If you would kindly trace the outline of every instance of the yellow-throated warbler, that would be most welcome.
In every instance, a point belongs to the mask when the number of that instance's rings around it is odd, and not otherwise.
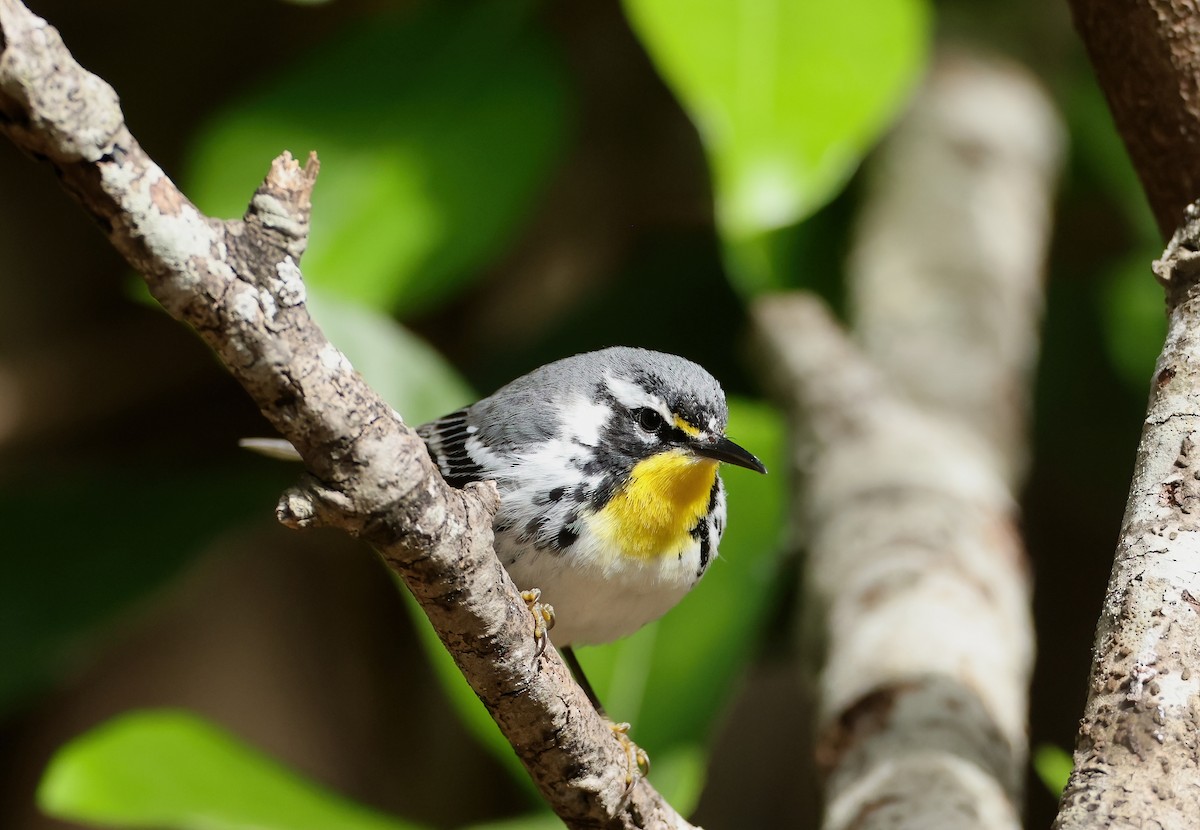
[[[459,488],[472,481],[494,480],[501,502],[495,521],[496,551],[516,584],[527,592],[537,588],[554,608],[553,642],[559,647],[603,643],[628,635],[667,612],[693,588],[712,562],[725,527],[727,501],[717,467],[723,461],[763,473],[767,470],[756,457],[724,436],[729,411],[721,386],[705,369],[682,357],[636,348],[616,347],[570,357],[542,366],[474,404],[417,428],[446,481]],[[296,457],[287,442],[253,439],[242,443],[273,456]],[[565,655],[587,689],[576,660],[568,647]]]
[[[495,480],[501,503],[495,519],[496,553],[521,589],[538,588],[554,609],[553,643],[560,646],[603,643],[628,635],[664,614],[695,586],[715,556],[726,522],[726,500],[717,466],[723,461],[765,473],[760,460],[724,436],[729,411],[720,384],[703,368],[681,357],[636,348],[616,347],[570,357],[542,366],[474,404],[417,428],[448,483],[460,487],[471,481]]]

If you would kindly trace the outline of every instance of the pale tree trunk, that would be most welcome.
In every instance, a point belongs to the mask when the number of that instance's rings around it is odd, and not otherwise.
[[[851,290],[860,350],[813,300],[798,296],[767,298],[754,311],[774,381],[802,435],[794,463],[804,483],[796,512],[806,544],[805,603],[809,635],[821,640],[817,750],[826,774],[825,830],[882,828],[1010,830],[1018,826],[1025,765],[1027,692],[1033,652],[1029,575],[1019,537],[1014,493],[1026,456],[1025,421],[1041,306],[1042,263],[1048,236],[1051,197],[1061,151],[1061,129],[1043,94],[1021,71],[959,57],[942,62],[878,163],[851,263]]]

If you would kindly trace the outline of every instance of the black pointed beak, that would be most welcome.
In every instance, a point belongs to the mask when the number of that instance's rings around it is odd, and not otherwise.
[[[749,469],[766,475],[767,470],[760,460],[736,443],[724,437],[714,439],[698,438],[691,443],[691,448],[697,455]]]

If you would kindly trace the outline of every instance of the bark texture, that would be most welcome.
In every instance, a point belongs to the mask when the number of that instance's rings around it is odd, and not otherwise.
[[[627,754],[575,684],[553,649],[537,657],[531,615],[492,550],[492,519],[497,497],[490,484],[456,491],[442,480],[418,436],[374,393],[309,318],[298,262],[306,246],[311,194],[317,171],[315,155],[303,168],[286,153],[275,161],[242,220],[223,221],[203,216],[150,159],[127,129],[113,88],[75,63],[55,30],[15,0],[0,0],[0,129],[31,156],[49,164],[68,191],[99,224],[117,250],[144,275],[152,293],[174,317],[189,324],[209,344],[274,425],[303,454],[310,476],[280,501],[279,518],[292,526],[334,525],[370,542],[405,580],[554,810],[572,827],[689,827],[643,779],[629,786]]]
[[[1075,751],[1075,764],[1054,827],[1058,830],[1099,827],[1154,827],[1163,830],[1192,830],[1200,817],[1200,602],[1200,478],[1200,367],[1196,360],[1200,343],[1200,208],[1194,205],[1154,270],[1168,290],[1169,332],[1156,369],[1128,502],[1096,638],[1088,696]]]
[[[816,301],[800,296],[767,298],[754,311],[774,381],[803,435],[794,463],[805,484],[797,510],[808,555],[804,580],[808,631],[821,642],[817,760],[827,773],[825,830],[885,828],[1014,829],[1020,826],[1021,785],[1025,770],[1027,689],[1033,656],[1030,588],[1013,493],[1025,453],[1025,410],[1041,305],[1040,279],[1049,226],[1049,205],[1061,150],[1061,129],[1042,92],[1017,70],[961,58],[942,62],[880,161],[851,262],[852,297],[863,350],[858,349]]]
[[[1200,194],[1200,8],[1194,0],[1069,0],[1074,19],[1116,123],[1139,176],[1164,240],[1170,236],[1186,206]]]

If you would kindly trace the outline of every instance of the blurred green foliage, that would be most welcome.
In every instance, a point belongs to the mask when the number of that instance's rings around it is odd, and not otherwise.
[[[1039,779],[1046,789],[1057,799],[1065,789],[1070,775],[1073,769],[1073,760],[1071,754],[1059,747],[1047,744],[1037,746],[1033,754],[1032,763]]]
[[[1100,296],[1102,319],[1109,359],[1124,383],[1132,390],[1141,393],[1147,390],[1152,371],[1166,333],[1165,300],[1163,290],[1151,275],[1150,264],[1161,252],[1158,246],[1149,243],[1141,250],[1131,254],[1105,275]]]
[[[717,225],[726,246],[731,277],[747,293],[799,284],[798,275],[786,273],[772,255],[774,231],[797,224],[835,196],[901,107],[925,66],[931,12],[923,0],[846,0],[836,3],[802,2],[757,3],[734,0],[625,0],[625,8],[641,39],[694,121],[708,154],[713,175]]]
[[[184,189],[205,213],[220,216],[240,215],[268,160],[287,148],[300,158],[316,149],[323,164],[316,191],[309,247],[303,263],[307,283],[374,307],[411,313],[452,295],[480,273],[481,267],[508,243],[561,155],[568,132],[569,112],[566,76],[550,42],[530,14],[531,2],[489,1],[462,5],[431,3],[405,13],[380,14],[340,32],[256,91],[217,115],[197,139]]]
[[[350,360],[353,365],[382,397],[412,425],[419,425],[459,408],[475,399],[470,387],[439,353],[388,315],[358,302],[329,296],[310,288],[307,300],[310,313],[325,334]]]
[[[225,732],[189,713],[173,711],[140,711],[117,718],[65,745],[56,755],[42,781],[38,795],[39,804],[49,815],[107,827],[166,828],[181,830],[417,830],[416,826],[372,811],[325,791]]]
[[[1072,132],[1089,136],[1089,141],[1078,143],[1073,175],[1095,183],[1120,210],[1124,223],[1116,240],[1097,238],[1096,244],[1108,257],[1104,264],[1093,269],[1099,272],[1098,314],[1108,358],[1119,379],[1139,398],[1147,392],[1154,365],[1166,332],[1165,298],[1150,269],[1150,263],[1162,253],[1163,242],[1136,175],[1113,124],[1102,94],[1092,84],[1078,83],[1071,86],[1066,102],[1066,114],[1072,123]]]
[[[0,713],[13,709],[69,663],[91,633],[105,626],[122,609],[177,574],[200,550],[230,526],[261,510],[264,489],[282,485],[287,478],[247,466],[230,470],[197,470],[162,487],[162,466],[117,470],[106,468],[74,471],[71,476],[55,475],[0,487],[0,527],[4,527],[6,549],[19,553],[22,566],[7,569],[0,587]],[[204,505],[203,517],[212,522],[197,522],[196,505]]]

